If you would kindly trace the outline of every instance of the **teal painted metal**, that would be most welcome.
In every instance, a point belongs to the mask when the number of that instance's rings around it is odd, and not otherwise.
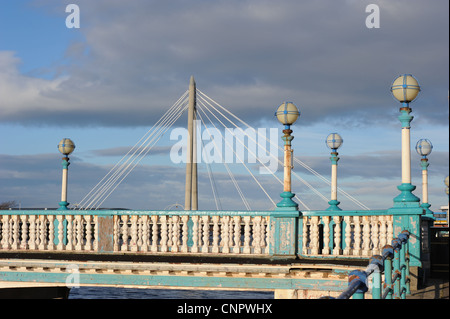
[[[327,203],[331,206],[327,209],[328,212],[333,211],[340,211],[343,210],[339,207],[337,206],[341,203],[339,201],[335,200],[331,200]]]
[[[364,295],[368,290],[368,276],[373,275],[372,299],[385,299],[400,298],[405,299],[407,294],[410,294],[409,263],[409,253],[407,247],[407,243],[410,238],[409,231],[402,231],[400,235],[392,241],[392,245],[386,245],[383,249],[383,256],[376,255],[371,258],[368,266],[365,271],[360,270],[352,271],[349,275],[348,286],[336,299],[364,299]],[[385,281],[382,289],[382,273],[384,269]],[[380,294],[383,290],[383,295]]]
[[[414,116],[410,115],[411,109],[410,109],[408,104],[407,103],[403,105],[404,107],[400,109],[401,114],[400,114],[398,118],[400,120],[403,129],[409,129],[411,121],[414,119]]]
[[[296,195],[290,192],[284,192],[280,194],[280,197],[282,197],[282,199],[278,204],[277,202],[277,206],[276,210],[278,211],[282,211],[285,210],[290,211],[294,209],[298,209],[298,204],[291,199]]]
[[[263,290],[286,289],[299,289],[316,290],[341,291],[345,286],[345,282],[336,280],[326,279],[288,278],[226,277],[204,276],[181,276],[159,275],[147,275],[135,274],[131,275],[91,273],[79,273],[79,283],[83,285],[106,285],[133,286],[158,287],[187,288],[249,289]],[[37,273],[29,272],[13,271],[15,272],[0,272],[0,281],[29,282],[54,283],[65,283],[71,273],[57,273],[45,271]]]

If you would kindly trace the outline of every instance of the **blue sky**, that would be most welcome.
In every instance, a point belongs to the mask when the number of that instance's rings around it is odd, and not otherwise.
[[[389,85],[398,74],[413,73],[423,87],[420,96],[412,105],[414,118],[411,133],[412,146],[421,138],[429,138],[434,146],[430,159],[430,202],[435,210],[446,203],[443,180],[448,174],[448,1],[401,0],[395,1],[319,1],[269,0],[191,1],[96,0],[62,1],[51,0],[19,1],[5,0],[0,2],[0,201],[15,200],[23,207],[55,207],[59,201],[60,183],[60,155],[55,147],[61,138],[70,137],[77,147],[71,158],[69,177],[69,202],[78,203],[122,156],[124,150],[134,145],[187,89],[190,75],[195,75],[198,88],[254,127],[281,128],[273,116],[278,105],[287,100],[295,102],[302,114],[294,127],[294,155],[329,179],[329,151],[323,142],[329,133],[338,132],[344,139],[339,162],[339,186],[372,209],[390,207],[400,181],[400,125],[397,119],[399,104],[390,96]],[[184,203],[184,167],[170,162],[168,151],[173,144],[166,135],[160,142],[159,149],[143,161],[105,202],[105,207],[125,207],[137,209],[162,209],[174,203]],[[215,179],[219,186],[224,209],[244,209],[223,167],[214,165]],[[271,205],[243,169],[233,165],[238,180],[256,209],[268,209]],[[293,181],[293,190],[313,209],[327,208],[327,204],[298,181]],[[211,209],[215,208],[205,167],[201,167],[200,185],[202,190],[200,208]],[[81,28],[67,29],[65,6],[71,3],[78,4],[81,15]],[[380,7],[380,29],[367,29],[365,7],[373,2]],[[328,197],[330,188],[296,164],[295,171]],[[418,155],[412,149],[412,174],[417,196],[421,196],[421,174]],[[276,201],[282,187],[267,176],[258,176]],[[358,208],[338,194],[343,209]],[[182,127],[187,122],[184,115],[173,127]]]

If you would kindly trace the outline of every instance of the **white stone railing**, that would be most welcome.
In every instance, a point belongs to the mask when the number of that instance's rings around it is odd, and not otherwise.
[[[302,217],[302,230],[300,230],[301,240],[301,254],[305,256],[337,256],[360,257],[369,257],[376,254],[380,254],[384,246],[391,243],[393,236],[393,215],[386,215],[386,211],[372,212],[372,215],[363,215],[364,211],[359,213],[340,211],[342,212],[305,212]]]
[[[90,212],[72,211],[63,212],[59,211],[20,211],[20,214],[10,214],[6,211],[0,214],[0,249],[5,250],[73,251],[84,252],[133,252],[156,253],[190,253],[213,254],[248,254],[263,255],[269,253],[268,245],[269,239],[269,212],[256,216],[254,212],[215,212],[168,212],[88,211]]]
[[[117,216],[114,222],[114,251],[137,251],[157,253],[159,252],[217,254],[268,254],[268,216],[210,215],[204,215],[134,215],[130,216],[126,215]]]
[[[0,211],[0,250],[64,251],[110,253],[181,254],[200,254],[221,255],[225,254],[246,255],[272,255],[283,254],[285,248],[291,246],[289,251],[301,256],[310,257],[360,257],[365,258],[381,252],[383,246],[390,243],[394,235],[393,224],[393,216],[384,211],[341,211],[337,212],[319,211],[306,211],[296,215],[278,215],[274,212],[190,211]]]

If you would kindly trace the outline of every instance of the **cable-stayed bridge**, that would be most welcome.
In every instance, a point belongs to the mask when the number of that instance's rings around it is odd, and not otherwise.
[[[282,146],[246,123],[197,88],[192,77],[189,88],[155,124],[78,204],[76,209],[68,209],[67,192],[68,156],[74,148],[67,140],[59,149],[63,154],[63,182],[60,209],[53,211],[0,211],[0,286],[41,285],[45,286],[96,285],[104,286],[205,289],[273,290],[276,298],[309,298],[321,296],[338,296],[348,285],[348,275],[357,276],[359,286],[352,291],[360,294],[369,288],[375,297],[380,296],[381,279],[376,275],[383,272],[384,267],[380,260],[395,261],[396,276],[393,281],[385,274],[386,297],[405,297],[416,284],[420,269],[426,269],[428,248],[424,239],[429,221],[419,198],[413,194],[408,163],[410,121],[408,102],[403,101],[400,119],[402,126],[402,182],[392,207],[382,210],[372,210],[339,188],[336,181],[337,147],[332,148],[332,180],[329,181],[292,154],[289,116],[294,114],[292,103],[283,103],[277,111],[278,120],[286,120]],[[103,204],[162,137],[187,110],[188,118],[184,210],[101,210]],[[208,149],[220,150],[219,143],[228,147],[228,156],[240,162],[270,203],[267,210],[254,210],[225,160],[223,164],[243,204],[244,210],[222,210],[211,168],[207,165],[216,210],[198,210],[197,166],[200,155],[208,165],[215,152],[199,152]],[[323,210],[312,210],[291,191],[291,176],[299,180],[325,202]],[[239,150],[244,150],[268,175],[272,175],[284,190],[279,197],[267,191]],[[331,199],[322,194],[292,169],[293,161],[331,187]],[[199,126],[212,138],[215,130],[235,130],[222,140],[211,138],[210,144],[197,147],[203,141],[196,137]],[[354,210],[341,210],[337,198],[338,191],[360,208]],[[284,168],[283,180],[278,177],[270,164],[270,159]],[[271,147],[283,151],[284,161],[272,154]],[[248,144],[236,134],[245,131]],[[408,83],[403,86],[403,90],[418,90]],[[230,145],[230,135],[237,148]],[[375,281],[370,285],[369,276]]]
[[[193,109],[194,114],[188,124],[194,128],[193,133],[195,140],[192,146],[201,145],[196,149],[191,149],[197,158],[195,162],[205,164],[210,183],[216,209],[221,209],[220,199],[215,181],[211,163],[219,163],[223,165],[246,210],[252,210],[251,206],[238,183],[228,163],[240,163],[268,201],[268,208],[273,209],[276,205],[277,198],[268,192],[255,174],[251,164],[257,164],[264,169],[266,175],[271,175],[279,184],[283,185],[283,181],[277,176],[277,172],[267,165],[274,163],[283,167],[283,162],[278,156],[278,151],[283,152],[283,147],[278,144],[279,136],[275,139],[264,130],[254,128],[201,91],[195,88],[193,99],[195,103]],[[93,187],[81,201],[76,205],[76,209],[88,210],[101,208],[106,199],[111,195],[141,161],[182,116],[189,108],[189,90],[187,90],[120,160],[104,177],[98,184]],[[296,172],[292,170],[292,176],[313,193],[326,205],[329,199]],[[293,156],[294,163],[316,178],[323,184],[330,186],[331,182],[298,158]],[[368,207],[339,187],[338,188],[339,193],[346,197],[358,209],[368,210]],[[309,206],[296,194],[295,198],[301,205],[301,210],[310,210]],[[208,143],[209,151],[205,150],[205,146],[201,135],[203,131],[211,141]],[[208,153],[214,153],[213,158]]]

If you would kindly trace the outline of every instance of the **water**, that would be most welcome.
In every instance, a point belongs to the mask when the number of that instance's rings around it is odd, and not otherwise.
[[[150,289],[128,288],[104,287],[81,287],[77,288],[72,288],[69,295],[69,299],[274,299],[274,292],[258,291],[232,291],[210,290],[187,290],[165,289]]]

